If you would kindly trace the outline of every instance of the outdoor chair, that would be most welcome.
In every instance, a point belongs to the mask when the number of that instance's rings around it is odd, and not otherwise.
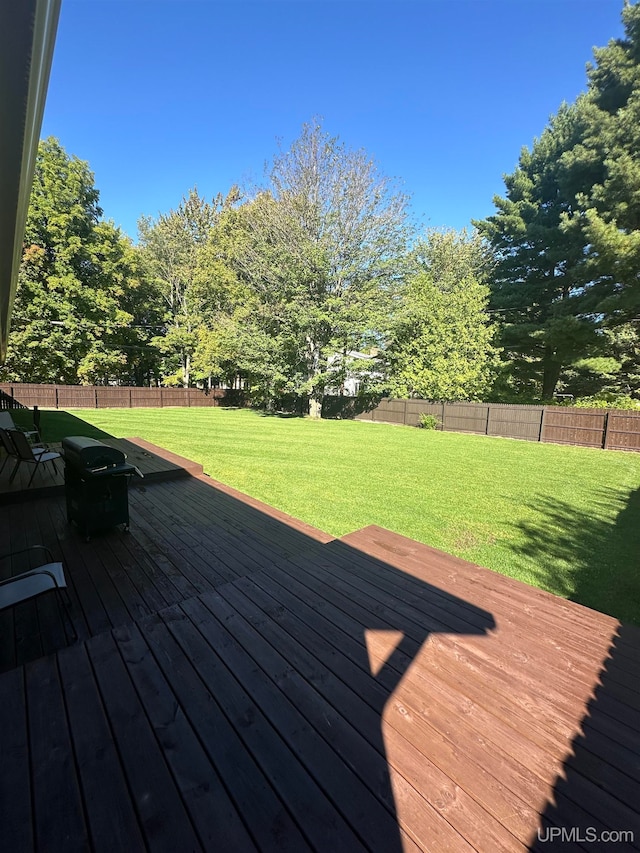
[[[65,633],[68,640],[70,635],[73,642],[77,637],[77,633],[73,624],[69,611],[71,604],[67,589],[67,584],[62,563],[54,562],[52,553],[46,546],[36,545],[23,549],[7,553],[0,556],[0,563],[8,558],[12,559],[21,554],[30,554],[41,551],[45,553],[48,562],[30,570],[10,577],[0,581],[0,611],[11,607],[51,591],[55,593],[58,611],[61,615]]]
[[[39,430],[38,428],[31,430],[24,429],[17,426],[16,425],[9,411],[0,411],[0,428],[7,430],[17,430],[25,434],[30,442],[37,445],[41,444],[41,440]]]
[[[0,427],[0,445],[5,451],[4,459],[0,468],[0,474],[1,474],[8,460],[11,458],[16,462],[16,467],[20,464],[20,460],[14,444],[11,438],[10,431]],[[43,445],[32,445],[32,447],[34,454],[39,454],[49,449]]]
[[[10,483],[13,479],[15,473],[21,461],[11,436],[13,430],[8,430],[0,427],[0,446],[4,449],[5,453],[4,459],[0,468],[0,475],[10,458],[16,462],[10,478]],[[35,455],[45,451],[45,447],[40,445],[36,446],[31,446]]]
[[[0,469],[0,474],[4,468],[4,466],[10,457],[17,458],[17,452],[10,435],[11,430],[4,428],[0,424],[0,445],[6,452],[4,460]],[[43,443],[36,444],[30,444],[35,455],[51,449]]]
[[[51,451],[44,446],[36,447],[30,444],[26,436],[21,432],[17,430],[7,430],[6,433],[9,437],[15,449],[17,461],[9,481],[12,484],[20,464],[24,462],[34,465],[34,469],[28,484],[27,489],[31,484],[39,465],[43,464],[50,461],[57,475],[57,470],[54,459],[61,458],[61,454],[55,451]]]
[[[0,475],[10,457],[17,461],[17,452],[6,429],[0,427],[0,445],[5,451],[4,459],[0,468]]]

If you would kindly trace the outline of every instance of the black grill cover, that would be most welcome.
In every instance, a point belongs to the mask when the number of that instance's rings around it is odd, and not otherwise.
[[[95,439],[77,436],[63,438],[62,445],[65,463],[77,469],[91,471],[118,466],[123,466],[126,460],[126,454]]]

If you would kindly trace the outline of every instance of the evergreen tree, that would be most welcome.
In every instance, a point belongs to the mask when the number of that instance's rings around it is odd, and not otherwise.
[[[499,261],[492,287],[491,308],[500,320],[508,382],[514,391],[535,389],[538,397],[551,398],[559,381],[570,384],[588,360],[612,357],[611,336],[604,331],[637,319],[640,310],[640,8],[637,4],[624,7],[625,37],[594,51],[595,64],[588,67],[588,90],[571,105],[564,105],[529,151],[523,150],[517,170],[505,178],[507,197],[494,199],[498,213],[477,225],[494,247]],[[601,372],[604,385],[611,380],[608,367]]]
[[[562,228],[563,216],[575,208],[581,188],[591,182],[600,168],[598,161],[592,164],[591,174],[583,174],[578,182],[575,170],[567,169],[562,156],[579,141],[584,125],[583,102],[563,107],[530,150],[522,150],[517,170],[505,178],[507,197],[493,199],[499,212],[476,225],[489,241],[496,255],[497,263],[491,282],[490,308],[500,323],[500,345],[504,348],[507,382],[516,392],[534,388],[543,399],[552,397],[563,368],[598,349],[597,317],[585,308],[584,294],[588,284],[583,281],[585,249],[582,234]]]

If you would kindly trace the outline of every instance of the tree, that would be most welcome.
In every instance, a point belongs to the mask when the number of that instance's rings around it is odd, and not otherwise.
[[[594,51],[596,64],[588,67],[588,89],[573,105],[564,105],[529,151],[523,150],[516,172],[506,177],[507,197],[494,199],[499,212],[477,225],[491,242],[500,260],[492,286],[491,307],[501,319],[501,341],[512,388],[526,388],[536,383],[538,396],[551,397],[559,381],[572,381],[588,360],[611,357],[610,338],[604,331],[637,318],[640,309],[640,27],[640,5],[626,5],[623,11],[626,37]],[[611,378],[608,367],[601,363],[603,383]]]
[[[135,252],[130,243],[111,222],[101,221],[102,211],[98,204],[99,195],[87,163],[68,155],[57,140],[49,138],[39,145],[27,223],[7,360],[2,371],[6,378],[36,382],[104,382],[129,378],[131,345],[144,339],[144,330],[132,331],[132,323],[142,310],[140,296],[145,290]]]
[[[574,169],[584,169],[585,160],[596,161],[602,165],[597,180],[583,188],[578,208],[565,214],[563,224],[566,234],[581,233],[586,250],[585,278],[591,282],[597,310],[602,317],[604,327],[612,328],[635,319],[640,315],[640,4],[624,6],[622,14],[626,38],[613,40],[605,47],[594,51],[596,63],[588,66],[590,112],[582,143],[566,156]]]
[[[401,397],[416,396],[436,400],[450,401],[482,398],[489,387],[498,352],[493,345],[494,330],[486,311],[490,291],[485,283],[491,263],[490,257],[479,235],[450,231],[429,231],[426,239],[416,246],[413,256],[415,270],[408,280],[402,295],[402,305],[397,315],[393,336],[387,351],[390,367],[389,389],[391,394]]]
[[[212,204],[200,197],[194,187],[182,200],[177,209],[161,215],[155,221],[149,217],[142,217],[138,223],[139,239],[142,254],[148,273],[153,279],[164,301],[166,327],[163,334],[155,338],[155,343],[165,356],[165,377],[182,383],[183,387],[188,387],[191,379],[191,361],[198,343],[197,331],[201,320],[193,290],[199,252],[206,243],[215,220],[216,202]]]
[[[231,383],[242,373],[246,373],[241,342],[246,342],[248,331],[254,327],[260,306],[255,295],[245,282],[240,279],[231,262],[243,233],[243,210],[235,206],[240,194],[234,188],[221,205],[206,243],[198,253],[192,288],[192,298],[197,305],[201,321],[198,331],[198,342],[193,355],[193,373],[196,378],[206,381],[211,388],[213,380]]]
[[[332,384],[331,356],[336,353],[348,353],[378,340],[399,280],[408,237],[406,196],[396,189],[393,181],[381,175],[372,160],[362,151],[349,150],[315,121],[303,126],[301,135],[288,150],[275,156],[268,174],[268,186],[257,193],[245,208],[245,233],[233,260],[240,276],[248,283],[261,305],[262,331],[280,341],[276,352],[287,361],[272,371],[280,389],[308,396],[310,415],[319,418],[325,389]]]
[[[600,165],[596,162],[578,178],[576,170],[568,167],[562,156],[577,144],[583,129],[585,104],[579,101],[577,105],[562,107],[530,151],[523,149],[516,172],[506,177],[507,198],[494,198],[498,213],[475,225],[490,243],[498,261],[492,278],[490,307],[500,322],[500,344],[504,349],[507,372],[513,388],[537,386],[537,393],[544,399],[552,397],[563,368],[598,349],[597,318],[585,304],[584,293],[588,285],[583,276],[585,247],[582,234],[562,229],[563,216],[576,208],[581,187],[598,176]]]

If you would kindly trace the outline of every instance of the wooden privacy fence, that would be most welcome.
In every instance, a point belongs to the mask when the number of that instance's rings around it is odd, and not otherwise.
[[[533,405],[470,403],[438,403],[415,399],[405,400],[383,398],[376,407],[356,415],[357,419],[418,426],[421,412],[437,416],[441,430],[464,432],[598,448],[640,451],[640,412]]]
[[[193,407],[214,406],[224,405],[238,405],[234,402],[237,392],[216,388],[207,393],[199,389],[115,386],[72,386],[48,384],[10,384],[0,384],[0,409],[27,407],[31,408],[35,405],[44,408],[121,408],[187,406]]]
[[[357,419],[418,426],[421,412],[437,416],[441,430],[472,433],[607,449],[640,451],[640,412],[533,405],[470,403],[439,403],[414,399],[407,400],[384,398],[367,411],[356,413],[352,405],[357,398],[327,397],[324,408],[334,416],[353,417]],[[231,389],[213,389],[208,394],[199,389],[114,386],[77,386],[0,383],[0,409],[6,409],[38,406],[44,408],[108,408],[242,406],[246,404],[244,392]]]

